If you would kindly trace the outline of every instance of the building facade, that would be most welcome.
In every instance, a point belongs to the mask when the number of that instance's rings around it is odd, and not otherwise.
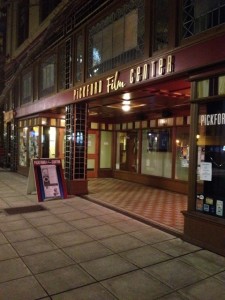
[[[5,151],[9,168],[27,176],[31,160],[38,157],[49,158],[62,158],[68,191],[72,194],[88,194],[88,177],[110,177],[142,183],[155,187],[188,194],[188,209],[185,213],[184,239],[225,255],[223,240],[225,225],[225,193],[223,186],[225,171],[225,145],[224,141],[225,115],[224,99],[225,93],[225,3],[221,0],[214,1],[188,0],[144,0],[108,1],[28,0],[24,1],[1,1],[2,9],[7,11],[7,23],[4,73],[5,71],[5,85],[0,96],[1,117],[4,124],[3,137]]]

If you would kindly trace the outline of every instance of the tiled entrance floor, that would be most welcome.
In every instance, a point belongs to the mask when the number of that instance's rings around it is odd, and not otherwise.
[[[98,202],[103,203],[129,213],[139,218],[151,223],[182,234],[184,225],[184,220],[182,212],[187,209],[187,196],[185,195],[158,189],[136,183],[109,178],[99,178],[97,179],[89,179],[88,186],[89,192],[88,197],[93,200],[97,200]]]

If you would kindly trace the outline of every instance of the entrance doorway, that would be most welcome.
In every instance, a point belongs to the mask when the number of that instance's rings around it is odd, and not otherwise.
[[[119,143],[116,144],[120,146],[117,152],[117,169],[124,170],[122,171],[137,172],[138,170],[138,132],[136,131],[130,131],[126,132],[119,132],[117,138],[118,140],[119,138]]]

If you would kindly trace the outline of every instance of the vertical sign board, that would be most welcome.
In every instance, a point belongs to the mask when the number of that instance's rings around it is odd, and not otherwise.
[[[39,202],[52,199],[60,199],[67,198],[67,193],[61,161],[60,159],[33,159],[31,164],[29,173],[27,193],[31,193],[34,189],[34,182],[35,184]]]

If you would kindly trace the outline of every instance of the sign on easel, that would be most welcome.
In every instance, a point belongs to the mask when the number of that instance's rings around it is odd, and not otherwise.
[[[60,159],[46,159],[33,159],[30,165],[28,180],[27,190],[27,194],[37,193],[39,202],[47,200],[56,199],[62,199],[67,198],[67,191],[62,168],[62,164]]]

